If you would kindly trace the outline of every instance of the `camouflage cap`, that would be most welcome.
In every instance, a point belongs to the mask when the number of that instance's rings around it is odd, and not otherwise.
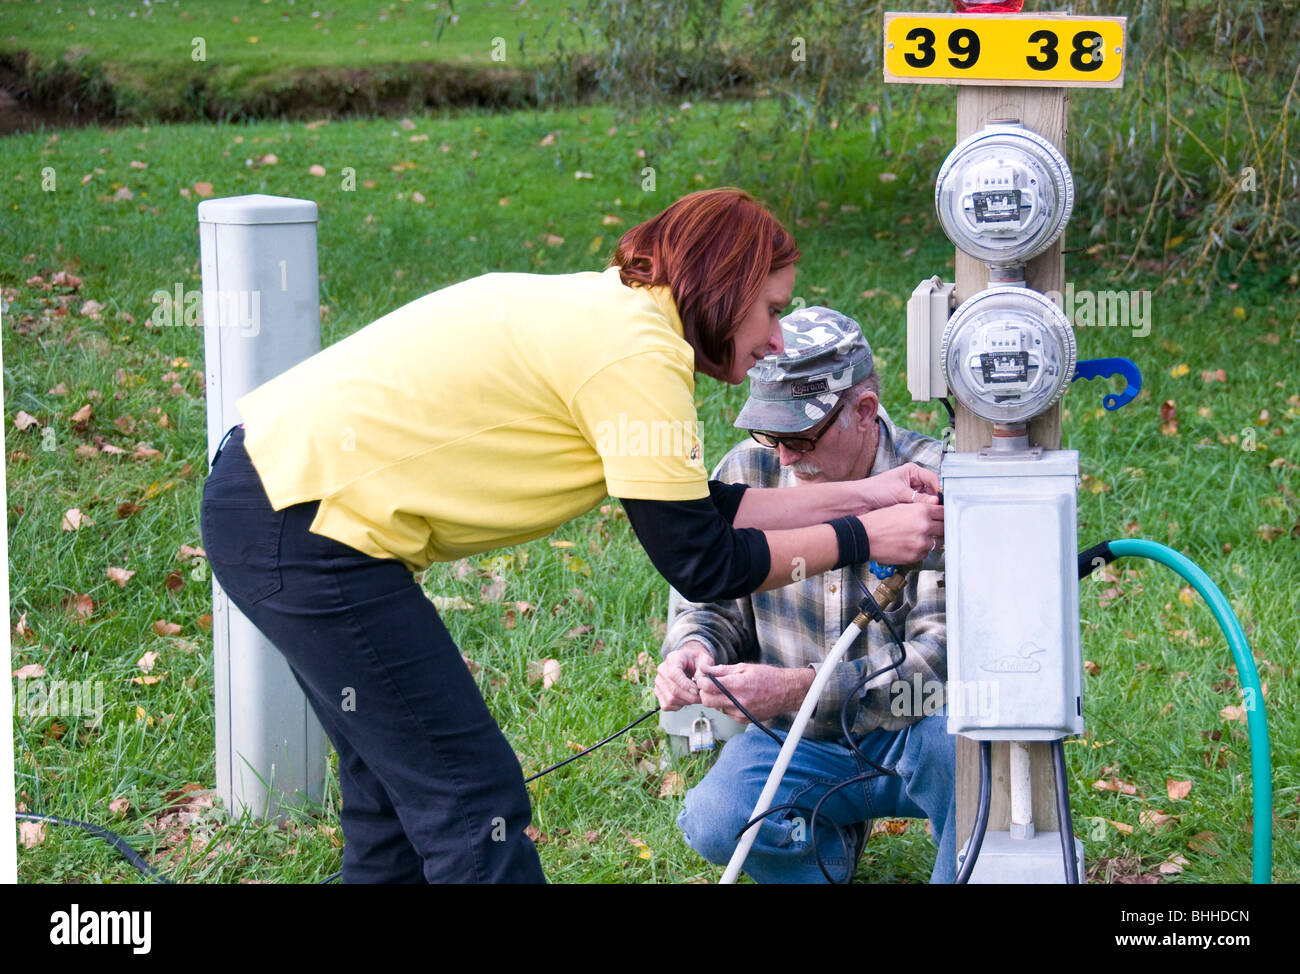
[[[869,376],[875,370],[872,352],[857,322],[841,313],[819,305],[800,309],[781,319],[785,349],[780,355],[764,358],[749,371],[750,383],[749,399],[733,425],[743,429],[787,433],[803,432],[817,425],[837,404],[841,393]]]

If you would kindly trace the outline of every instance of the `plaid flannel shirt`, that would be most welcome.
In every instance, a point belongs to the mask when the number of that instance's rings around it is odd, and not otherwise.
[[[826,572],[789,585],[736,600],[707,603],[692,603],[671,590],[668,627],[661,651],[665,656],[693,638],[707,646],[719,664],[751,661],[783,667],[811,666],[819,671],[822,660],[855,616],[863,591],[854,576],[869,588],[877,581],[865,564]],[[851,704],[848,717],[855,738],[878,729],[899,730],[932,712],[943,703],[942,683],[946,678],[946,620],[943,572],[915,572],[905,588],[903,600],[885,614],[904,640],[904,662],[872,679],[864,688],[855,716]],[[840,708],[862,676],[891,664],[898,656],[897,648],[883,624],[872,623],[851,647],[829,681],[805,733],[820,740],[841,738]],[[778,451],[762,447],[751,439],[738,444],[724,457],[712,474],[713,479],[759,487],[797,486],[800,482],[779,463]],[[882,473],[910,461],[938,474],[943,446],[934,439],[894,425],[882,405],[878,412],[879,443],[871,475]],[[773,727],[788,727],[795,716],[794,710],[770,721]]]

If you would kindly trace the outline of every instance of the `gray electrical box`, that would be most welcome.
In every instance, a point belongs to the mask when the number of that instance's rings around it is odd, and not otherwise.
[[[917,285],[907,303],[907,376],[908,388],[913,400],[923,402],[947,397],[948,393],[940,351],[943,333],[954,306],[956,285],[935,276]]]
[[[941,469],[944,498],[948,629],[948,731],[978,740],[1052,740],[1082,733],[1081,691],[1082,677],[1077,569],[1078,452],[1035,450],[1023,453],[947,453]]]

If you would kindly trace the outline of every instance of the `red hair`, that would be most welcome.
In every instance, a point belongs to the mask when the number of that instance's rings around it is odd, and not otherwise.
[[[624,233],[608,266],[618,266],[624,285],[668,286],[683,324],[684,338],[694,349],[696,370],[725,381],[733,360],[732,337],[743,314],[750,308],[770,274],[798,261],[800,253],[791,234],[750,194],[733,186],[690,193],[659,214]]]

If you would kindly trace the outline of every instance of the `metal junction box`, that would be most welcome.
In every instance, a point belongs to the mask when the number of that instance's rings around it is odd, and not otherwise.
[[[948,663],[948,731],[978,740],[1053,740],[1083,732],[1081,696],[1082,671],[1077,568],[1078,451],[1034,451],[1000,456],[987,450],[982,453],[947,453],[942,466],[945,519]]]

